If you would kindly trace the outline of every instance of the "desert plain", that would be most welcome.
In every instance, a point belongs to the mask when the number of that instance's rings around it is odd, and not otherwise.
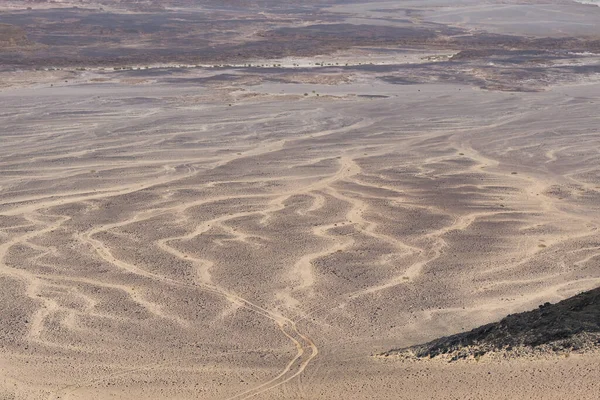
[[[6,43],[0,58],[0,399],[597,399],[600,392],[600,357],[598,351],[492,356],[455,361],[406,359],[381,354],[460,332],[600,286],[600,27],[600,7],[566,1],[451,2],[310,2],[294,12],[278,7],[217,9],[211,2],[168,2],[172,9],[128,8],[120,2],[46,3],[7,1],[0,16],[6,32],[28,32],[33,21],[83,13],[85,21],[159,18],[164,13],[181,13],[167,26],[146,34],[172,30],[177,18],[202,18],[207,9],[236,21],[230,31],[219,25],[203,44],[210,48],[229,43],[223,56],[212,51],[135,49],[117,63],[104,60],[119,49],[85,48],[65,43],[43,29]]]

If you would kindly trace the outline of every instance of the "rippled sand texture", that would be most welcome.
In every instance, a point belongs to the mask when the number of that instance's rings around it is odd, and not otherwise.
[[[546,301],[555,301],[600,284],[600,146],[597,86],[566,87],[543,93],[482,92],[459,86],[396,86],[399,95],[386,98],[263,95],[241,98],[229,107],[231,94],[173,84],[169,86],[86,85],[51,89],[25,89],[1,92],[0,127],[0,397],[64,399],[145,398],[384,398],[429,398],[444,387],[439,397],[468,393],[500,398],[508,390],[562,397],[568,393],[584,398],[595,390],[599,362],[588,358],[553,361],[540,378],[529,366],[407,366],[375,360],[371,354],[464,330]],[[574,369],[568,385],[556,387],[554,378]],[[480,376],[482,387],[469,384],[469,376]],[[447,386],[427,384],[433,378]]]

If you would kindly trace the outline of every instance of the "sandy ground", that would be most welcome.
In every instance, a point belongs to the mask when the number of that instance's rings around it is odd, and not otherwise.
[[[456,49],[430,50],[365,46],[314,57],[290,56],[274,60],[252,59],[253,68],[160,64],[124,72],[100,67],[30,71],[2,69],[0,80],[0,400],[31,399],[598,399],[599,353],[470,360],[448,363],[439,360],[413,361],[376,354],[457,333],[600,285],[600,158],[598,57],[591,53],[495,54],[447,62]],[[435,0],[358,4],[340,4],[326,9],[344,17],[346,23],[399,26],[435,22],[475,32],[560,38],[596,36],[599,8],[564,2]],[[23,1],[8,1],[0,9],[22,8]]]
[[[600,359],[595,354],[517,360],[446,363],[404,361],[374,357],[376,353],[459,332],[548,301],[556,301],[600,285],[600,162],[597,108],[600,84],[559,86],[537,93],[492,92],[459,85],[394,85],[363,79],[353,85],[339,86],[269,83],[232,89],[173,82],[166,84],[85,83],[6,89],[0,93],[0,287],[0,399],[87,399],[402,398],[597,399]]]

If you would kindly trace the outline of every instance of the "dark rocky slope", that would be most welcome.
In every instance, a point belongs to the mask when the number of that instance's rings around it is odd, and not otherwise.
[[[536,351],[558,352],[583,351],[600,346],[600,288],[598,288],[572,297],[555,304],[545,303],[536,310],[510,315],[500,321],[482,326],[467,332],[437,339],[428,343],[408,348],[388,351],[382,356],[401,355],[419,358],[432,358],[438,356],[448,357],[451,361],[471,357],[478,357],[487,353],[501,351],[510,353],[521,354]]]

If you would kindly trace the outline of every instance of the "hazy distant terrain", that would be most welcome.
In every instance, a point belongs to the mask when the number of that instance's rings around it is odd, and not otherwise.
[[[567,1],[262,1],[10,1],[0,7],[0,399],[281,399],[465,398],[596,399],[599,389],[596,291],[542,308],[600,286],[600,116],[600,7]],[[547,328],[570,335],[553,348],[551,338],[534,351],[514,351],[516,332],[529,339]],[[390,349],[424,350],[416,358]]]
[[[157,63],[173,62],[194,64],[242,62],[258,58],[272,58],[298,55],[311,56],[359,46],[395,46],[413,48],[468,50],[484,50],[497,49],[531,51],[546,51],[569,50],[582,52],[600,50],[597,24],[599,11],[592,5],[586,6],[568,2],[545,3],[527,2],[510,2],[499,5],[468,0],[448,5],[432,2],[306,1],[295,2],[203,1],[88,1],[40,2],[9,1],[0,15],[0,25],[13,27],[11,32],[0,28],[0,62],[7,65],[40,67],[77,66],[151,65]],[[20,38],[24,30],[29,40],[25,42]]]

